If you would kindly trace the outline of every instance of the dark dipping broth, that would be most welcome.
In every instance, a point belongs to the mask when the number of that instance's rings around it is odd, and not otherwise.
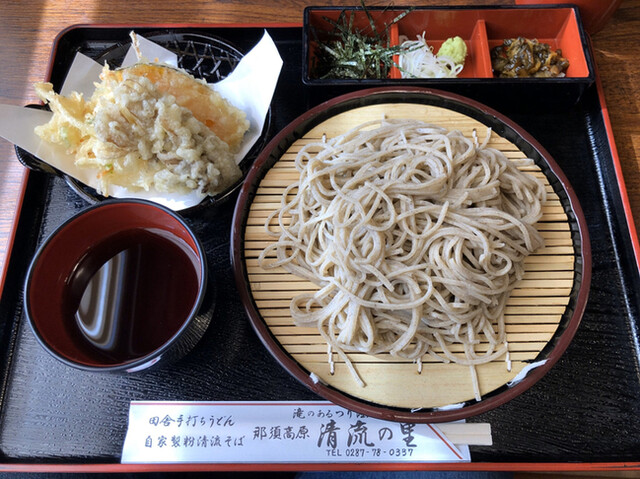
[[[143,229],[133,229],[115,235],[89,251],[79,262],[70,278],[67,297],[63,304],[63,315],[78,349],[98,363],[117,364],[143,357],[159,348],[177,332],[190,315],[198,296],[200,277],[200,271],[195,253],[187,244],[159,230]]]

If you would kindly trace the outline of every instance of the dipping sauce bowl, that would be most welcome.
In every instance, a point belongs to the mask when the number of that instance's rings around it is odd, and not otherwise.
[[[206,257],[201,243],[183,219],[171,210],[145,200],[109,200],[85,209],[58,227],[38,249],[29,267],[26,279],[24,299],[27,320],[40,344],[55,357],[66,364],[85,370],[134,372],[184,356],[200,339],[210,323],[213,306],[208,284]]]

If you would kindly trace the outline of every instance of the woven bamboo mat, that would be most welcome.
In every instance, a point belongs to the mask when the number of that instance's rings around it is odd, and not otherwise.
[[[315,328],[294,326],[288,309],[292,297],[301,292],[318,290],[316,286],[281,269],[263,270],[258,264],[259,253],[274,240],[265,233],[264,224],[267,216],[279,206],[283,190],[300,177],[294,166],[295,155],[306,142],[319,140],[324,133],[330,138],[369,120],[385,116],[389,118],[414,118],[461,131],[469,138],[475,130],[481,142],[487,134],[487,126],[460,113],[439,107],[409,103],[394,103],[361,107],[332,117],[306,133],[304,137],[295,142],[267,173],[260,183],[250,208],[245,229],[245,259],[252,295],[265,322],[284,350],[309,372],[314,373],[325,383],[347,394],[379,405],[406,408],[431,408],[457,404],[475,398],[469,367],[425,358],[420,370],[415,362],[392,358],[389,354],[374,356],[358,353],[349,353],[350,359],[367,386],[361,387],[356,383],[344,363],[334,353],[335,371],[331,374],[327,354],[327,345]],[[545,246],[526,259],[526,275],[517,285],[507,303],[505,317],[509,354],[504,357],[476,368],[481,395],[486,394],[513,380],[539,353],[553,336],[568,304],[574,280],[574,250],[569,222],[560,200],[539,168],[534,166],[528,169],[547,183],[548,198],[538,228],[545,240]],[[510,159],[523,158],[524,154],[512,143],[492,132],[489,146],[499,149]]]

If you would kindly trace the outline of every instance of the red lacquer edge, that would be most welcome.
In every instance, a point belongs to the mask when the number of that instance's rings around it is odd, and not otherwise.
[[[15,210],[15,214],[11,224],[9,235],[7,239],[7,243],[5,257],[5,261],[1,272],[0,273],[0,294],[4,289],[4,285],[5,283],[15,238],[17,232],[18,220],[20,217],[25,194],[29,170],[25,169],[21,179],[19,200],[17,202]]]
[[[159,29],[182,29],[191,28],[195,29],[228,28],[302,28],[302,22],[273,22],[269,23],[148,23],[150,24],[140,23],[136,24],[124,23],[75,24],[65,28],[58,34],[54,40],[54,46],[52,52],[53,53],[62,36],[73,30],[83,28],[102,29],[125,28],[134,31],[141,28],[150,29],[148,28]]]
[[[74,464],[70,465],[54,464],[20,464],[0,465],[0,472],[46,472],[59,473],[63,472],[78,473],[85,472],[108,473],[165,472],[241,472],[294,471],[467,471],[562,472],[631,471],[640,471],[640,462],[624,463],[606,462],[608,463],[373,463],[369,464],[355,463],[346,464],[326,463],[271,463],[249,464],[157,464]]]
[[[247,471],[344,471],[348,470],[369,471],[393,470],[398,471],[517,471],[537,472],[552,471],[556,472],[573,471],[640,471],[640,462],[566,463],[470,463],[381,463],[359,464],[309,463],[208,464],[94,464],[0,463],[0,472],[27,472],[31,473],[46,472],[64,472],[79,473],[83,472],[122,473],[151,472],[187,472],[210,471],[232,472]],[[618,183],[637,264],[640,270],[640,246],[619,159],[597,66],[595,66],[595,78],[603,119]],[[47,70],[46,79],[50,78],[52,70],[54,53],[62,36],[73,29],[80,28],[160,28],[230,28],[253,27],[275,28],[282,27],[302,27],[301,23],[241,24],[169,24],[141,24],[137,25],[123,24],[79,24],[70,26],[61,31],[54,40]],[[6,259],[0,278],[0,294],[3,290],[25,194],[29,171],[25,169],[21,182],[21,192],[7,245]]]
[[[604,92],[600,76],[596,67],[595,72],[595,79],[601,112],[607,137],[618,186],[622,202],[627,225],[631,239],[637,269],[640,270],[640,243],[627,191],[626,185],[624,180],[622,168],[614,138],[612,124],[611,126],[610,118],[606,104]]]

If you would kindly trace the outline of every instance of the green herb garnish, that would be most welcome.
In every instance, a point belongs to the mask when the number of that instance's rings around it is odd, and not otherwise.
[[[326,17],[322,18],[333,26],[333,30],[328,33],[326,42],[319,40],[318,32],[311,30],[318,45],[317,53],[312,69],[314,76],[321,79],[333,78],[340,79],[383,79],[388,77],[389,71],[394,64],[393,56],[401,52],[402,48],[398,45],[392,46],[389,37],[389,28],[410,12],[412,8],[405,10],[379,31],[370,12],[366,7],[363,0],[360,2],[369,22],[368,27],[358,30],[354,28],[354,15],[342,10],[336,21]]]

